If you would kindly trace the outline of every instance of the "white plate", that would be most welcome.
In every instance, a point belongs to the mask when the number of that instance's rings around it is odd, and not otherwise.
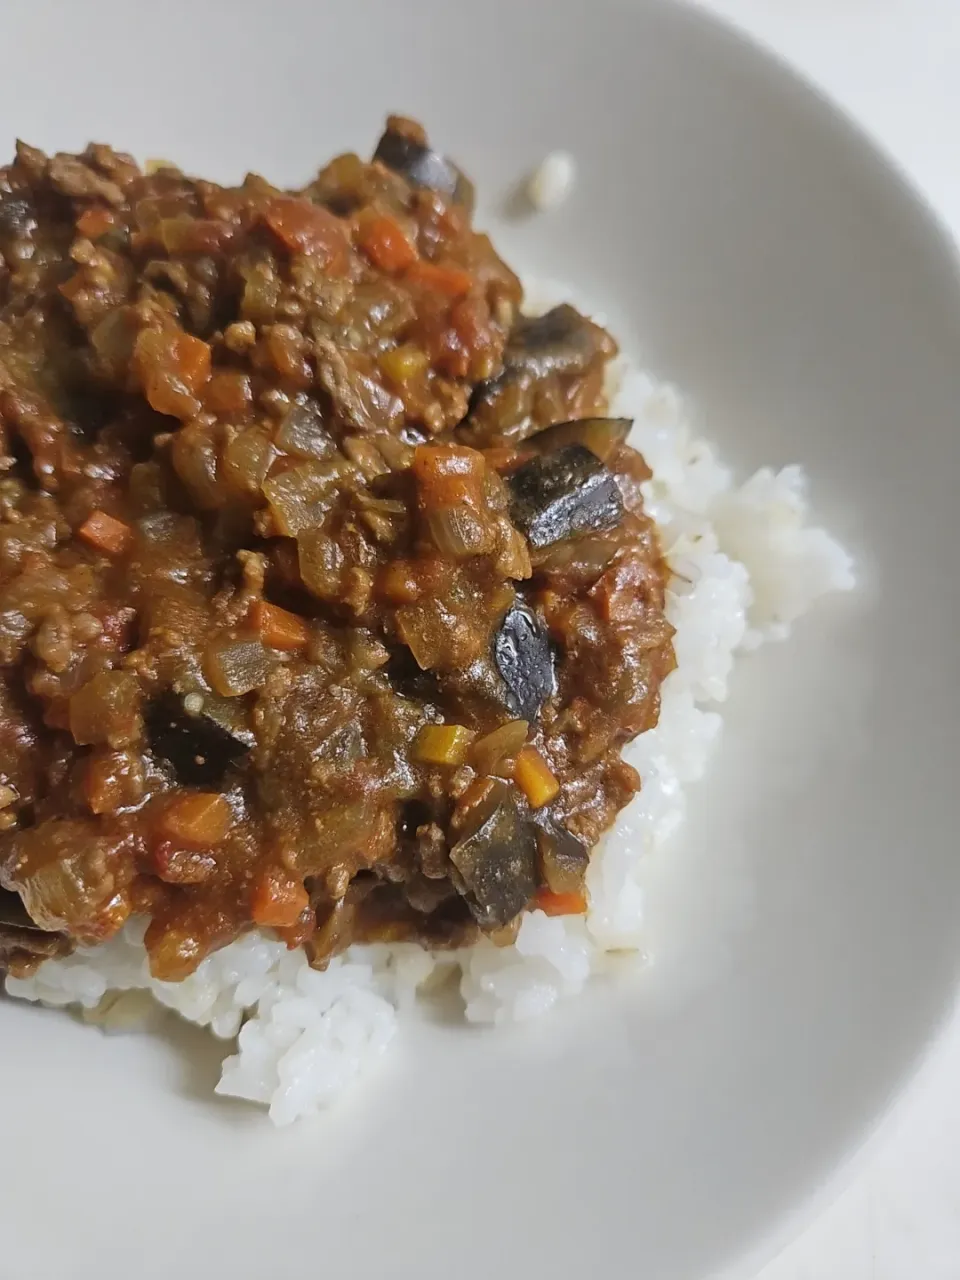
[[[210,1099],[215,1052],[202,1034],[108,1038],[38,1009],[0,1005],[0,1276],[113,1280],[229,1275],[235,1280],[323,1273],[351,1278],[639,1275],[688,1280],[759,1257],[797,1224],[797,1209],[860,1142],[904,1082],[952,999],[960,954],[960,865],[954,839],[960,704],[956,543],[960,540],[960,293],[952,252],[931,219],[858,135],[785,71],[699,14],[659,4],[430,0],[376,3],[48,3],[3,7],[0,116],[9,131],[48,149],[76,149],[92,136],[229,180],[251,167],[293,183],[341,148],[369,149],[388,108],[419,115],[491,200],[554,146],[576,155],[580,181],[562,210],[501,235],[503,249],[532,271],[569,278],[608,305],[626,344],[690,392],[708,431],[742,467],[799,460],[810,467],[819,514],[859,554],[864,588],[802,623],[792,644],[763,651],[740,669],[721,754],[673,859],[650,877],[652,967],[633,969],[541,1022],[498,1034],[427,1022],[409,1029],[383,1067],[332,1115],[276,1133],[256,1110]]]

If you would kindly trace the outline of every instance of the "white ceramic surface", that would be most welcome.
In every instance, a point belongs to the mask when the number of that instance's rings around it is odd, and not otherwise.
[[[960,110],[960,7],[952,0],[835,0],[824,3],[790,0],[698,0],[775,49],[841,105],[898,162],[939,213],[956,242],[960,240],[960,168],[955,124]],[[955,1010],[928,1065],[909,1088],[839,1199],[762,1272],[762,1280],[957,1280],[960,1265],[960,1010]]]
[[[190,6],[173,0],[139,33],[122,3],[4,6],[0,39],[17,53],[0,80],[0,119],[43,147],[77,147],[94,135],[228,178],[251,166],[294,182],[334,148],[369,146],[388,107],[419,113],[492,196],[554,145],[576,153],[582,178],[571,204],[539,223],[508,229],[503,245],[532,268],[584,282],[656,369],[688,388],[711,433],[743,466],[799,459],[809,464],[821,513],[863,556],[864,591],[803,625],[795,641],[752,658],[738,679],[723,752],[672,861],[650,871],[651,935],[656,962],[538,1024],[501,1035],[425,1023],[410,1030],[381,1071],[332,1116],[277,1135],[255,1112],[205,1099],[214,1071],[202,1037],[107,1039],[39,1011],[0,1006],[0,1136],[17,1161],[0,1163],[1,1276],[30,1278],[199,1276],[218,1264],[240,1280],[334,1269],[342,1276],[438,1276],[630,1274],[692,1280],[759,1255],[791,1227],[795,1211],[858,1143],[904,1080],[950,1002],[960,958],[960,869],[952,850],[952,790],[960,717],[952,660],[960,606],[955,589],[959,293],[952,251],[862,141],[780,69],[698,15],[656,4],[592,4],[587,23],[573,4],[468,6],[446,2]],[[98,40],[90,62],[77,54],[93,14]],[[113,68],[111,54],[135,48],[137,69]],[[374,32],[377,46],[358,69],[352,55]]]

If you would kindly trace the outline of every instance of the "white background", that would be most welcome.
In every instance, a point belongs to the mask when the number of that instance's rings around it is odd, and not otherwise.
[[[861,124],[920,189],[960,241],[960,0],[701,0],[703,6],[726,16],[794,65]],[[960,1015],[944,1033],[933,1057],[896,1110],[892,1127],[849,1189],[802,1237],[762,1273],[760,1280],[960,1280]]]

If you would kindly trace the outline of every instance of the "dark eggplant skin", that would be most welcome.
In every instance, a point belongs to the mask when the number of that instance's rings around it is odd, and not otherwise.
[[[546,382],[559,390],[595,369],[617,352],[609,333],[565,303],[535,317],[520,315],[515,319],[502,359],[502,367],[494,376],[474,387],[468,411],[457,433],[464,443],[484,447],[490,444],[515,443],[535,436],[545,428],[533,412],[533,401],[540,386]]]
[[[560,541],[589,532],[599,532],[617,527],[624,515],[623,499],[614,476],[592,451],[580,444],[572,444],[552,453],[532,459],[506,477],[511,496],[511,518],[533,548],[540,549]]]
[[[0,927],[5,926],[30,929],[37,929],[26,911],[19,894],[0,888]]]
[[[36,926],[28,914],[19,895],[0,888],[0,979],[8,968],[18,962],[32,964],[47,958],[68,954],[72,948],[70,940],[63,934],[42,930]]]
[[[581,893],[589,863],[589,850],[582,840],[570,832],[547,810],[538,810],[531,817],[536,826],[536,838],[539,855],[539,871],[542,882],[554,893]]]
[[[551,374],[576,376],[584,372],[601,350],[603,331],[569,305],[564,303],[537,317],[518,316],[503,355],[503,368],[497,375],[476,387],[471,405],[471,414],[485,402],[494,402],[499,394],[514,384],[531,384]]]
[[[501,782],[495,789],[487,815],[474,830],[460,839],[450,850],[450,859],[459,876],[458,887],[477,923],[486,930],[504,927],[527,905],[537,889],[537,842],[529,814],[514,787]]]
[[[379,141],[373,159],[404,177],[411,185],[435,191],[456,203],[473,208],[473,186],[455,164],[422,143],[404,134],[388,128]]]
[[[192,715],[186,712],[181,699],[171,692],[160,696],[149,706],[145,718],[151,749],[155,755],[169,763],[181,784],[193,786],[218,786],[228,770],[242,759],[250,749],[250,745],[239,739],[203,714]]]
[[[602,331],[569,304],[562,304],[536,317],[518,316],[504,354],[503,361],[506,374],[528,373],[536,378],[542,378],[551,373],[568,374],[582,373],[599,353]]]
[[[494,662],[506,688],[505,703],[513,714],[533,724],[537,721],[544,704],[556,691],[555,657],[545,623],[529,606],[518,600],[507,612],[495,634],[492,647]]]
[[[580,444],[589,449],[604,463],[608,463],[625,442],[634,420],[627,418],[592,417],[561,422],[548,427],[529,438],[529,445],[543,453],[550,453],[572,444]]]

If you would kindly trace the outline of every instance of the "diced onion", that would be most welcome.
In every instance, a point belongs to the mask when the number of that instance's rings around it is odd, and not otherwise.
[[[251,637],[215,642],[207,651],[204,669],[208,679],[216,691],[225,696],[238,696],[249,692],[263,685],[271,668],[271,658],[259,639]]]
[[[331,436],[325,425],[319,407],[311,404],[305,405],[295,404],[287,413],[277,434],[277,444],[286,453],[305,458],[325,458],[334,452],[334,444]]]
[[[431,536],[440,551],[455,558],[463,558],[482,554],[491,549],[492,533],[490,526],[475,512],[465,505],[449,507],[442,507],[429,512],[428,520]]]
[[[300,575],[306,587],[321,599],[335,599],[340,594],[344,562],[343,549],[337,541],[321,529],[312,529],[301,533],[297,540]]]
[[[333,501],[333,472],[322,470],[310,463],[276,473],[263,483],[262,489],[269,505],[278,534],[294,537],[302,531],[320,523]]]
[[[516,756],[525,744],[528,731],[528,724],[526,720],[519,719],[507,722],[475,742],[471,749],[470,758],[479,774],[493,774],[501,762]]]
[[[256,493],[268,473],[275,454],[275,450],[268,433],[261,427],[252,427],[241,431],[227,445],[224,455],[224,472],[229,483],[241,492]]]

